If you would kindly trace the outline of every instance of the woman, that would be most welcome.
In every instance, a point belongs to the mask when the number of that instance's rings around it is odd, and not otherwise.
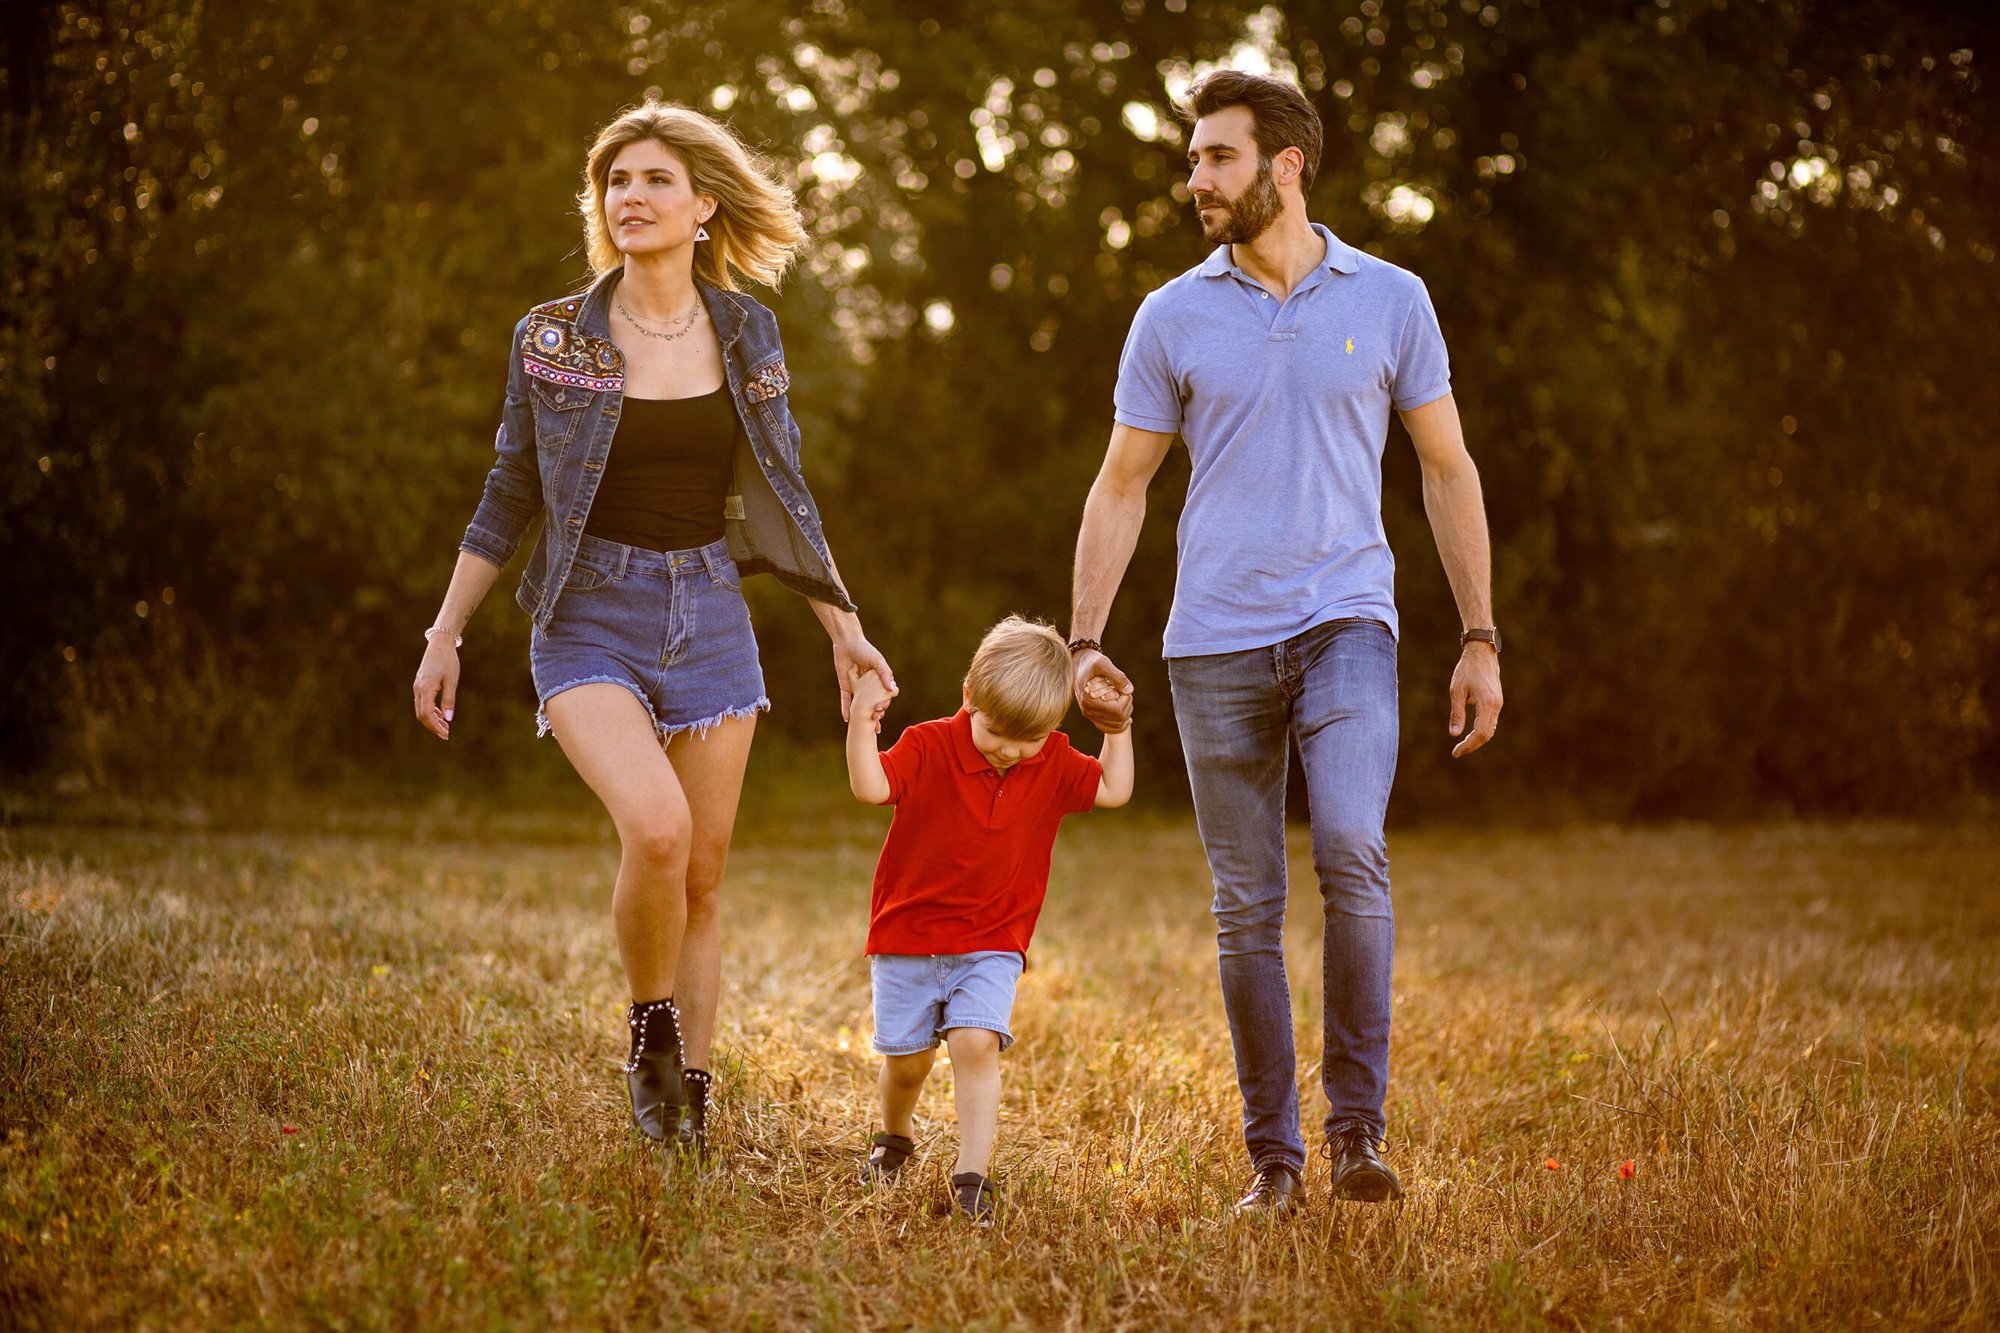
[[[717,900],[757,713],[769,706],[739,578],[767,572],[807,596],[829,635],[846,718],[850,668],[893,676],[854,615],[799,471],[799,432],[787,405],[788,378],[774,315],[736,288],[731,269],[774,286],[807,238],[790,191],[770,181],[731,132],[688,108],[649,102],[606,125],[589,152],[580,202],[595,281],[586,292],[534,308],[515,329],[496,457],[413,686],[419,722],[448,740],[464,626],[540,511],[548,515],[515,598],[533,619],[531,655],[541,733],[550,732],[611,815],[622,845],[612,913],[631,996],[627,1073],[633,1123],[648,1139],[704,1149],[720,960]]]

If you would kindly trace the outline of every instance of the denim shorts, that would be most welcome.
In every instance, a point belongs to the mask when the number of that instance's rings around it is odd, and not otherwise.
[[[1016,985],[1024,966],[1024,955],[1014,951],[984,951],[958,955],[871,955],[870,960],[875,1032],[872,1045],[878,1053],[889,1055],[914,1054],[934,1048],[943,1032],[952,1028],[979,1028],[998,1033],[1003,1051],[1014,1042],[1009,1026]]]
[[[648,711],[661,742],[691,729],[698,735],[722,721],[768,710],[757,646],[737,570],[723,540],[693,550],[657,552],[584,535],[550,622],[531,639],[531,669],[539,701],[538,735],[548,734],[547,702],[554,696],[582,684],[613,683],[629,689]]]

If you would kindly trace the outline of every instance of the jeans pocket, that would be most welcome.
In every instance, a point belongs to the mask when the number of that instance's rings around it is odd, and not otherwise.
[[[610,572],[579,560],[573,563],[563,586],[564,592],[585,592],[602,588],[613,580]]]

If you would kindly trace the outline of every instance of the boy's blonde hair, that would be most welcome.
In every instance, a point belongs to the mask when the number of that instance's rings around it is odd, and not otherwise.
[[[983,714],[990,728],[1009,739],[1030,740],[1046,735],[1060,725],[1072,698],[1071,656],[1064,638],[1051,625],[1011,615],[990,629],[979,645],[964,682],[971,707]]]
[[[694,191],[715,196],[718,207],[704,224],[711,238],[695,247],[694,274],[699,280],[723,289],[737,290],[732,270],[775,288],[807,238],[792,190],[771,179],[766,163],[750,152],[730,130],[701,113],[679,104],[650,101],[621,113],[600,131],[587,157],[584,188],[579,194],[588,258],[595,273],[602,274],[624,262],[605,223],[603,208],[609,171],[620,150],[632,143],[650,139],[675,152],[686,165]]]

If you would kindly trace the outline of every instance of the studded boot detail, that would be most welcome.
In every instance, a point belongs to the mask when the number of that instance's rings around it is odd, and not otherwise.
[[[678,1011],[670,998],[631,1005],[628,1014],[631,1046],[625,1065],[633,1124],[647,1139],[657,1143],[677,1142],[687,1102],[681,1067],[682,1046]]]
[[[680,1147],[704,1156],[708,1150],[707,1113],[713,1078],[708,1070],[687,1068],[681,1072],[686,1096],[686,1112],[681,1124],[679,1136]]]

